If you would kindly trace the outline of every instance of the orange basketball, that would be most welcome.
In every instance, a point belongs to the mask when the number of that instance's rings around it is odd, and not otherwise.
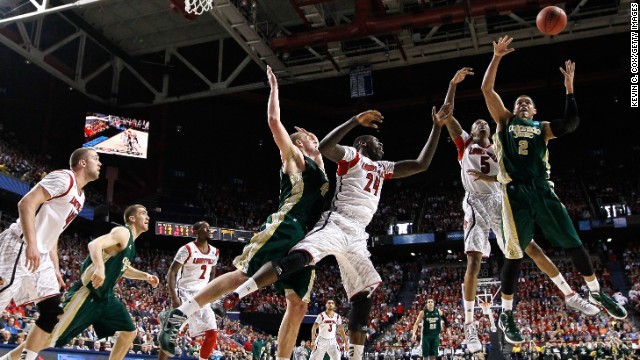
[[[556,35],[562,32],[566,26],[567,22],[567,17],[564,11],[560,8],[556,6],[547,6],[540,11],[537,16],[536,20],[536,24],[539,30],[543,33],[549,35]]]

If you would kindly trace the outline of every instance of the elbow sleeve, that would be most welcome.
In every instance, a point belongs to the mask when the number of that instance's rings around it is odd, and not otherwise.
[[[551,122],[550,126],[554,136],[559,137],[568,133],[570,133],[576,130],[579,124],[579,118],[574,94],[567,94],[566,98],[565,111],[565,115],[564,119],[559,119]]]

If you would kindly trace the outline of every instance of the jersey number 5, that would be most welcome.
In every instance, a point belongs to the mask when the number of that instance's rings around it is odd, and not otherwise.
[[[378,194],[380,183],[380,177],[371,172],[367,174],[366,178],[367,176],[368,181],[365,187],[364,188],[365,191],[371,192],[372,182],[373,184],[374,196],[377,196]]]

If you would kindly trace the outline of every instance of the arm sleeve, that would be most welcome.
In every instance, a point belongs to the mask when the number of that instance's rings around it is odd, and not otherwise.
[[[550,126],[554,136],[559,137],[568,133],[575,131],[579,124],[579,118],[574,94],[566,94],[565,115],[564,119],[559,119],[551,122]]]

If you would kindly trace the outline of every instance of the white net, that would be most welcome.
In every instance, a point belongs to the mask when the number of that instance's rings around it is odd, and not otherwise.
[[[212,5],[213,0],[185,0],[185,11],[192,14],[199,15],[203,13],[212,9],[213,3]]]

